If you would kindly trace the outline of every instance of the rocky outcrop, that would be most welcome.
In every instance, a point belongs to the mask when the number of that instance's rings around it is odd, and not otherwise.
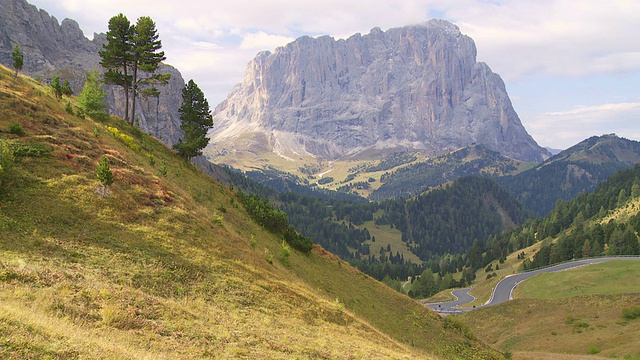
[[[59,24],[57,19],[49,15],[45,10],[41,10],[23,0],[0,0],[0,63],[12,68],[13,61],[11,55],[16,43],[25,54],[23,72],[34,77],[41,77],[44,82],[49,81],[54,75],[58,75],[63,79],[69,80],[76,94],[80,91],[83,85],[86,72],[95,69],[102,70],[98,53],[106,39],[105,34],[95,34],[92,41],[87,39],[75,21],[66,19]],[[182,101],[181,92],[184,82],[180,73],[174,68],[164,64],[159,71],[172,74],[169,84],[161,87],[161,95],[157,98],[138,99],[140,104],[135,115],[142,130],[151,134],[170,146],[176,142],[181,133],[179,128],[180,122],[178,109]],[[120,87],[105,86],[109,112],[122,117],[124,113],[123,99],[124,93]]]
[[[273,151],[284,156],[302,154],[333,160],[379,149],[410,149],[439,155],[477,142],[516,160],[541,161],[549,153],[537,144],[525,130],[511,104],[502,81],[486,64],[476,62],[476,48],[472,39],[462,34],[456,26],[443,20],[432,20],[423,25],[391,29],[385,32],[376,27],[367,35],[356,34],[343,41],[327,36],[317,38],[303,37],[272,52],[260,53],[248,64],[245,77],[215,110],[209,155],[223,154],[232,151]]]

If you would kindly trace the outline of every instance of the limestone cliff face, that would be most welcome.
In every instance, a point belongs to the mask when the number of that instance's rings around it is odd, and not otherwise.
[[[95,69],[102,70],[98,53],[106,39],[105,34],[95,34],[93,41],[87,39],[75,21],[66,19],[59,24],[56,18],[49,15],[45,10],[41,10],[23,0],[0,0],[0,63],[12,68],[13,61],[11,55],[16,43],[25,54],[23,72],[34,77],[40,76],[45,82],[50,80],[54,75],[58,75],[63,79],[69,80],[76,94],[82,89],[86,72]],[[181,93],[184,82],[180,73],[175,68],[164,64],[159,71],[173,74],[169,84],[160,88],[161,94],[159,98],[138,99],[140,106],[137,107],[136,115],[141,129],[157,137],[169,146],[173,145],[181,134],[179,127],[180,121],[177,110],[182,102]],[[120,87],[106,86],[108,108],[110,113],[120,116],[124,116],[124,94]]]
[[[239,150],[264,149],[284,154],[303,154],[331,160],[350,156],[374,149],[408,149],[440,154],[478,142],[511,158],[529,161],[540,161],[549,153],[537,145],[522,125],[509,100],[503,81],[484,64],[476,62],[476,48],[472,39],[462,34],[456,26],[443,20],[432,20],[423,25],[391,29],[385,32],[375,27],[368,35],[356,34],[345,40],[336,40],[327,36],[317,38],[303,37],[272,52],[259,53],[248,65],[244,79],[234,87],[228,98],[215,108],[210,154]]]

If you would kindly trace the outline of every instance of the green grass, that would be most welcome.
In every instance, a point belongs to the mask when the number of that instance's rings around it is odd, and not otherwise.
[[[398,229],[392,228],[388,225],[375,225],[374,221],[367,221],[360,227],[367,228],[376,241],[374,242],[370,240],[366,242],[370,247],[371,252],[374,256],[379,257],[379,251],[381,247],[386,250],[389,244],[394,255],[397,252],[401,253],[406,261],[411,261],[416,264],[421,264],[422,260],[416,255],[408,249],[406,243],[402,239],[402,234]]]
[[[506,303],[465,313],[462,318],[480,339],[499,349],[509,349],[525,358],[539,358],[562,359],[569,355],[597,354],[601,356],[617,358],[632,358],[639,355],[640,340],[635,334],[640,333],[640,321],[634,317],[640,313],[640,284],[636,281],[640,276],[640,261],[619,260],[555,273],[541,274],[527,280],[519,285],[515,293],[516,300]]]
[[[570,356],[586,355],[597,348],[599,356],[614,358],[629,358],[640,355],[640,339],[637,335],[640,331],[640,320],[629,320],[624,318],[622,310],[640,305],[640,294],[592,295],[577,296],[561,299],[517,299],[510,302],[465,313],[460,317],[479,338],[495,348],[504,350],[509,348],[515,355],[522,354],[522,358],[566,359]],[[538,354],[526,357],[527,353]]]
[[[102,122],[76,117],[63,110],[67,100],[57,101],[39,83],[21,76],[16,82],[8,69],[0,67],[0,140],[43,145],[51,150],[18,157],[12,169],[3,176],[0,197],[0,358],[12,359],[35,358],[175,359],[208,358],[311,358],[366,358],[370,359],[451,358],[498,358],[502,356],[456,328],[446,328],[444,321],[421,305],[365,275],[316,246],[309,255],[293,250],[283,252],[282,240],[251,221],[234,192],[211,179],[151,137],[112,117]],[[102,156],[107,155],[115,180],[106,199],[97,194],[96,165]],[[11,124],[20,123],[26,135],[20,137],[7,131]],[[125,142],[111,135],[105,127],[111,126],[127,137]],[[166,176],[158,176],[160,158],[166,161]],[[151,165],[151,156],[159,162]]]
[[[541,274],[531,278],[519,285],[515,293],[516,297],[544,299],[560,299],[580,295],[609,294],[640,293],[640,282],[636,280],[640,278],[640,261],[622,260],[583,267],[562,272]]]

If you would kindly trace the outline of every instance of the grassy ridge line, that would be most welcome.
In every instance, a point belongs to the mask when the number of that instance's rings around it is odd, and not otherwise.
[[[0,204],[0,352],[3,358],[61,357],[154,358],[199,358],[204,357],[237,358],[429,358],[431,353],[441,357],[500,358],[499,354],[466,337],[460,329],[450,327],[419,304],[360,273],[317,247],[309,256],[293,251],[284,257],[281,241],[251,221],[232,191],[204,175],[154,139],[112,117],[105,124],[68,115],[44,87],[24,77],[13,83],[9,70],[0,67],[0,130],[19,122],[26,132],[24,138],[0,132],[0,138],[14,142],[43,144],[50,148],[50,156],[25,157],[16,161]],[[109,198],[103,199],[96,195],[95,165],[103,154],[107,155],[116,179]],[[109,125],[132,137],[139,149],[128,147],[105,130]],[[90,340],[94,337],[110,340],[108,350]],[[159,176],[159,159],[166,159],[167,176]]]

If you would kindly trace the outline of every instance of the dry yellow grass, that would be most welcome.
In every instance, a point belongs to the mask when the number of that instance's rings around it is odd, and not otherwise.
[[[637,335],[640,331],[640,320],[629,320],[622,317],[622,308],[640,305],[640,294],[628,294],[626,295],[597,295],[581,296],[558,300],[518,299],[500,305],[479,309],[460,316],[481,339],[499,349],[510,350],[514,352],[535,352],[555,354],[561,358],[560,354],[586,355],[593,354],[606,357],[640,357],[640,340]]]
[[[294,251],[283,261],[281,240],[254,223],[243,209],[234,192],[206,176],[157,141],[114,118],[102,123],[65,114],[62,103],[47,95],[47,89],[25,77],[11,83],[9,70],[0,67],[0,130],[18,121],[27,133],[22,137],[0,132],[0,140],[23,144],[34,143],[48,147],[49,154],[19,159],[5,180],[0,202],[0,358],[13,359],[36,358],[173,359],[211,358],[330,359],[364,358],[373,359],[454,358],[502,358],[499,354],[470,338],[461,329],[446,327],[442,319],[422,306],[365,275],[317,247],[308,255]],[[95,167],[102,154],[107,156],[116,181],[106,199],[96,193]],[[138,149],[128,147],[104,129],[109,125],[132,137]],[[161,159],[166,159],[167,175],[160,176],[158,167]],[[158,161],[154,166],[150,161],[150,154]]]

